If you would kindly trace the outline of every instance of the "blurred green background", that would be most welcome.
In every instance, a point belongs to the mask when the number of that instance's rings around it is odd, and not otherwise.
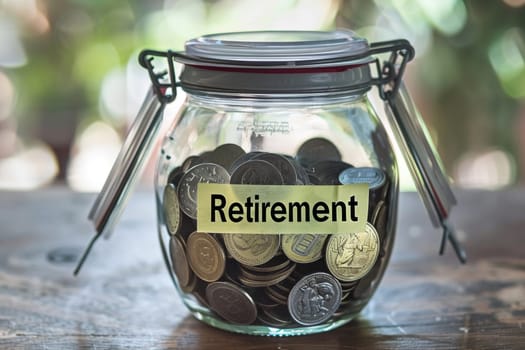
[[[155,1],[123,0],[2,0],[0,7],[0,189],[31,189],[54,183],[65,183],[77,190],[94,191],[99,189],[118,151],[128,126],[141,103],[148,84],[147,73],[137,65],[138,52],[144,48],[181,50],[185,40],[208,33],[251,30],[328,30],[336,28],[349,28],[372,41],[406,38],[416,47],[417,59],[410,64],[406,77],[407,83],[438,147],[448,173],[458,187],[495,189],[524,182],[525,176],[525,0],[386,0],[364,1],[322,0],[175,0]],[[406,190],[412,186],[404,170],[402,182]]]

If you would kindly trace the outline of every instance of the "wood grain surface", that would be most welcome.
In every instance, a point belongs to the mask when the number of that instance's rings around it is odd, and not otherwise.
[[[78,277],[71,276],[76,261],[94,232],[85,217],[95,196],[75,193],[63,188],[53,188],[29,193],[0,192],[0,349],[104,349],[127,348],[149,349],[164,348],[187,349],[457,349],[525,349],[525,189],[512,189],[500,192],[461,192],[453,218],[469,255],[468,265],[459,265],[449,246],[443,258],[437,255],[440,233],[432,227],[416,194],[401,195],[398,230],[392,260],[378,291],[360,317],[346,326],[324,334],[287,338],[274,338],[239,335],[218,330],[201,323],[190,315],[177,296],[162,260],[156,233],[153,195],[147,190],[134,195],[119,227],[110,239],[98,242]]]

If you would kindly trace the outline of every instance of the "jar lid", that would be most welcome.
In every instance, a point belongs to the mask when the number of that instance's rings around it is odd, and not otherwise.
[[[185,65],[180,76],[180,82],[183,89],[196,94],[246,93],[259,95],[278,94],[316,93],[323,95],[363,92],[369,89],[372,81],[369,64],[373,59],[370,54],[367,40],[356,36],[351,30],[337,30],[329,32],[307,31],[266,31],[216,34],[204,36],[187,41],[185,45],[185,51],[176,55],[174,59]]]
[[[337,30],[328,32],[312,31],[262,31],[227,33],[207,35],[187,41],[185,45],[185,54],[190,58],[207,60],[211,64],[218,65],[227,63],[231,65],[276,66],[281,64],[287,67],[298,65],[302,66],[306,63],[321,65],[324,60],[326,65],[338,65],[348,63],[345,58],[352,57],[367,53],[369,48],[367,40],[356,36],[351,30]]]

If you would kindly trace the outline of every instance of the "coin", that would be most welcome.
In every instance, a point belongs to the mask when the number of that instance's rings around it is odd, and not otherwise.
[[[184,173],[184,171],[182,171],[182,167],[176,167],[169,173],[167,181],[168,184],[172,184],[176,187],[178,184],[180,180],[180,179]]]
[[[227,282],[213,282],[206,287],[206,298],[208,301],[212,310],[229,322],[237,324],[251,324],[257,319],[257,311],[255,303],[249,294],[234,284]]]
[[[320,272],[316,272],[303,277],[292,289],[288,297],[288,309],[291,316],[297,323],[307,326],[319,324],[329,319],[339,307],[341,300],[342,293],[339,281],[328,273]]]
[[[280,282],[281,281],[287,278],[287,275],[280,275],[271,280],[253,280],[245,277],[241,275],[242,276],[238,276],[239,281],[245,286],[251,287],[254,288],[267,287]]]
[[[275,279],[283,275],[287,277],[292,273],[295,268],[296,264],[292,264],[280,270],[271,273],[267,273],[253,272],[241,267],[239,269],[241,275],[246,278],[257,281],[270,281]]]
[[[261,265],[269,261],[274,257],[278,250],[280,245],[280,239],[278,235],[252,234],[223,234],[224,241],[226,248],[235,260],[245,265],[252,266],[256,266]]]
[[[265,287],[269,286],[274,285],[288,278],[295,268],[295,263],[285,269],[272,274],[262,274],[250,273],[246,271],[241,269],[241,273],[238,277],[239,281],[244,285],[250,287]]]
[[[164,189],[163,200],[164,214],[167,228],[170,234],[175,235],[179,230],[181,222],[181,216],[179,203],[176,189],[173,184],[168,184]]]
[[[238,264],[234,261],[230,259],[231,260],[227,260],[226,267],[223,277],[223,280],[225,280],[234,284],[241,287],[244,287],[240,282],[238,279],[239,273],[239,268]]]
[[[377,228],[378,223],[381,216],[383,216],[383,214],[385,207],[385,203],[382,199],[381,201],[379,201],[372,212],[371,218],[370,222],[371,222],[373,226]]]
[[[211,163],[202,163],[194,166],[187,171],[181,178],[177,189],[179,198],[180,206],[183,212],[195,220],[197,216],[197,187],[198,183],[218,183],[222,184],[229,183],[230,177],[228,172],[222,166]]]
[[[309,173],[308,176],[310,184],[316,185],[320,185],[321,183],[321,179],[319,177],[312,173]]]
[[[269,298],[262,288],[258,288],[260,289],[255,289],[254,293],[252,296],[256,305],[261,308],[271,308],[275,307],[279,305],[280,304],[276,302]]]
[[[275,285],[271,285],[273,286],[268,286],[265,288],[265,292],[270,295],[272,295],[278,300],[282,301],[281,305],[282,304],[287,304],[288,296],[290,291],[283,291],[275,287]]]
[[[294,168],[297,175],[297,184],[307,185],[310,184],[308,176],[304,167],[300,164],[299,163],[297,159],[288,155],[284,155],[285,158],[291,163]]]
[[[259,322],[271,327],[275,327],[280,328],[284,327],[290,324],[290,322],[285,322],[287,323],[282,322],[278,322],[264,314],[264,310],[263,309],[263,313],[258,315],[257,319]]]
[[[318,178],[319,184],[324,185],[339,185],[339,177],[340,173],[349,168],[354,168],[351,164],[345,162],[333,160],[329,160],[327,161],[322,161],[314,163],[308,170],[310,174],[311,174]]]
[[[279,295],[275,293],[271,290],[267,288],[264,289],[264,290],[269,299],[280,305],[286,305],[288,300],[287,298],[283,298]]]
[[[170,241],[170,255],[172,264],[172,268],[176,275],[180,286],[184,288],[189,286],[193,277],[194,279],[193,273],[190,269],[187,258],[186,253],[186,248],[184,242],[177,236],[171,236]]]
[[[270,185],[283,185],[283,179],[280,172],[275,166],[268,162],[263,160],[249,160],[238,166],[233,172],[231,176],[230,183],[235,184],[247,184]]]
[[[346,282],[340,282],[341,284],[342,289],[343,293],[349,292],[355,289],[359,281],[360,280],[354,280],[356,281]]]
[[[290,291],[293,287],[297,281],[298,280],[293,280],[289,278],[286,279],[282,281],[277,284],[273,285],[276,289],[281,291],[282,292],[287,294],[288,295]]]
[[[292,261],[299,263],[309,263],[321,259],[322,255],[322,249],[327,236],[318,234],[295,234],[293,235],[283,235],[282,242],[282,249],[285,255]]]
[[[290,315],[289,312],[285,306],[279,306],[275,308],[273,308],[263,309],[263,313],[267,316],[272,320],[280,323],[284,326],[292,323],[292,320]]]
[[[371,221],[376,229],[380,238],[380,242],[384,242],[384,240],[386,233],[386,226],[388,211],[385,201],[380,201],[376,207],[372,215],[373,221]]]
[[[359,280],[356,286],[353,291],[352,296],[355,298],[367,298],[371,296],[379,280],[382,276],[382,265],[379,259],[374,266],[366,276]]]
[[[187,237],[196,230],[196,220],[195,220],[191,218],[183,212],[181,210],[180,221],[180,227],[178,231],[178,235],[179,235],[185,240],[187,240]]]
[[[260,323],[263,325],[276,328],[282,328],[288,325],[288,324],[283,323],[279,322],[276,322],[271,319],[263,313],[260,313],[257,318],[258,323]]]
[[[264,152],[256,151],[252,151],[238,157],[232,164],[229,169],[231,174],[238,167],[247,161],[251,160],[258,155],[263,153]]]
[[[386,179],[386,175],[382,170],[378,168],[368,167],[360,167],[358,168],[348,168],[341,172],[338,178],[340,183],[344,185],[353,184],[362,184],[364,183],[369,185],[369,190],[373,191],[381,187],[385,184]]]
[[[195,275],[194,272],[193,274],[192,272],[190,281],[188,285],[180,285],[181,290],[185,293],[192,293],[195,289],[196,285],[199,280]]]
[[[226,169],[229,169],[238,158],[246,154],[244,150],[236,144],[227,143],[219,146],[213,151],[211,155],[213,162],[222,166]]]
[[[200,156],[194,156],[196,155],[192,156],[191,156],[185,159],[180,168],[184,172],[188,171],[189,169],[198,164],[202,163]]]
[[[271,273],[285,268],[290,265],[291,261],[287,257],[283,255],[278,255],[274,257],[269,261],[261,265],[256,266],[252,266],[244,265],[242,267],[249,270],[256,272],[260,272]]]
[[[222,275],[224,273],[226,260],[224,252],[220,245],[214,237],[207,233],[195,231],[188,238],[187,242],[188,260],[191,268],[198,277],[207,282],[217,281]]]
[[[375,229],[370,223],[366,223],[363,231],[355,233],[341,234],[335,234],[331,236],[328,242],[325,255],[326,263],[330,272],[337,278],[342,281],[353,281],[361,278],[367,274],[374,265],[379,253],[379,238]]]
[[[196,284],[196,285],[192,294],[199,303],[204,306],[208,308],[211,307],[206,299],[206,291],[207,283],[203,282],[199,280]]]
[[[252,159],[257,160],[263,160],[268,162],[275,166],[279,171],[283,179],[283,184],[288,185],[295,185],[298,179],[296,170],[291,162],[285,157],[277,154],[269,153],[262,153],[257,155]]]
[[[299,148],[297,152],[297,158],[302,164],[307,165],[311,164],[318,161],[325,160],[333,160],[337,161],[341,160],[341,155],[339,151],[335,145],[327,139],[323,138],[312,138],[303,143]]]

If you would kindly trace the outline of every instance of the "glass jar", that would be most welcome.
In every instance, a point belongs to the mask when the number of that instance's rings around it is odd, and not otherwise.
[[[184,104],[163,142],[156,177],[159,225],[162,236],[168,240],[166,251],[177,291],[195,317],[213,326],[236,332],[263,335],[294,335],[321,332],[349,322],[366,305],[380,281],[390,256],[395,233],[399,187],[396,161],[386,133],[366,96],[370,83],[354,87],[370,78],[366,59],[359,62],[303,68],[227,67],[213,65],[185,66],[180,79],[187,94]],[[323,190],[360,183],[368,184],[369,203],[366,209],[366,225],[362,230],[335,234],[329,231],[294,234],[276,232],[264,234],[232,233],[199,230],[196,212],[198,182],[258,185],[265,192],[265,186],[320,186]],[[253,41],[257,37],[280,39],[283,33],[250,33],[199,38],[185,46],[199,45],[200,53],[232,59],[232,43],[224,44],[225,40]],[[320,49],[337,36],[344,34],[348,40],[359,41],[345,33],[299,33],[311,48],[294,53],[297,43],[287,44],[285,55],[313,55],[312,48]],[[271,45],[259,47],[261,61]],[[322,90],[334,88],[338,90],[328,93]]]
[[[387,124],[409,166],[433,222],[444,227],[443,243],[448,238],[463,259],[453,230],[446,220],[454,199],[401,79],[406,64],[413,56],[413,48],[404,40],[370,44],[348,30],[329,32],[253,32],[210,35],[187,41],[184,52],[142,51],[139,62],[148,70],[153,84],[105,185],[90,214],[98,233],[92,241],[113,228],[156,137],[165,104],[174,100],[178,86],[186,92],[185,100],[162,142],[155,181],[159,235],[163,256],[178,293],[193,315],[209,325],[234,332],[261,335],[299,335],[327,331],[349,322],[365,307],[378,286],[389,260],[395,235],[399,188],[397,165],[386,131],[366,95],[374,85],[387,103]],[[167,57],[168,75],[156,73],[153,60]],[[174,61],[183,64],[180,76],[175,76]],[[390,55],[383,63],[375,56]]]

